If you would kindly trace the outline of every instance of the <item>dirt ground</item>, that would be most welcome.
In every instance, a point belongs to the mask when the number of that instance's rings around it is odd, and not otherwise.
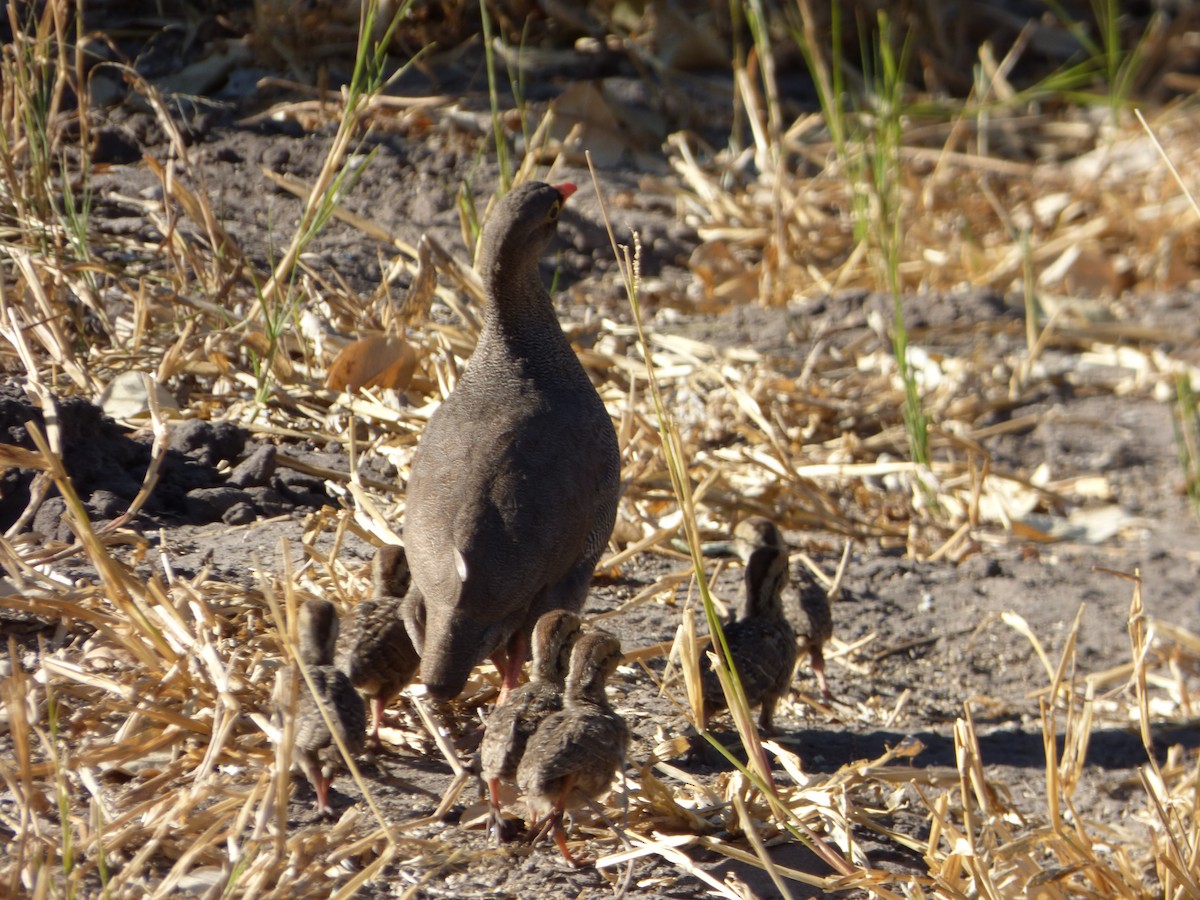
[[[777,742],[798,755],[806,771],[819,776],[917,740],[922,748],[908,763],[916,770],[955,766],[954,723],[969,709],[979,733],[984,763],[1015,809],[1036,818],[1046,795],[1045,754],[1036,696],[1052,675],[1009,613],[1022,617],[1056,665],[1080,608],[1075,676],[1100,673],[1130,660],[1127,617],[1133,584],[1115,573],[1140,573],[1149,618],[1200,630],[1200,525],[1183,488],[1170,407],[1146,387],[1117,391],[1118,367],[1078,367],[1079,350],[1057,346],[1042,359],[1048,375],[997,421],[1028,420],[979,441],[998,467],[1030,476],[1045,465],[1055,481],[1102,475],[1110,492],[1103,505],[1122,513],[1111,535],[1079,532],[1050,543],[984,531],[961,560],[917,561],[882,542],[855,541],[850,550],[828,656],[833,703],[822,705],[808,664],[800,664],[791,695],[776,714]],[[308,520],[323,504],[336,504],[323,479],[298,471],[288,460],[348,473],[350,459],[341,444],[198,432],[176,433],[165,483],[135,524],[154,550],[139,563],[147,574],[169,562],[177,578],[210,566],[209,578],[250,588],[260,570],[280,572],[280,536],[298,542]],[[601,188],[646,249],[643,275],[652,283],[652,328],[710,343],[729,353],[754,349],[774,371],[799,371],[818,340],[879,342],[868,322],[887,302],[863,293],[798,299],[783,310],[748,306],[706,315],[690,307],[688,257],[700,240],[664,186],[671,176],[627,157],[601,171]],[[224,226],[259,265],[266,267],[278,232],[288,233],[300,210],[294,196],[267,183],[261,167],[305,181],[316,176],[329,136],[304,132],[291,121],[244,121],[276,96],[252,87],[262,71],[237,67],[187,118],[191,181],[214,197]],[[410,243],[429,233],[464,254],[454,194],[466,180],[480,199],[492,193],[496,169],[484,153],[481,70],[464,67],[436,86],[411,75],[397,91],[461,90],[470,127],[381,132],[371,139],[378,153],[345,205]],[[551,845],[487,851],[482,829],[460,823],[478,812],[474,785],[443,821],[412,828],[404,837],[459,841],[472,854],[433,873],[393,866],[359,896],[395,896],[424,878],[412,895],[432,897],[610,896],[611,882],[594,869],[567,871]],[[102,231],[156,242],[164,237],[146,211],[160,184],[139,157],[167,146],[152,114],[129,103],[102,107],[94,215]],[[559,275],[558,307],[565,324],[604,316],[629,320],[588,173],[578,166],[563,165],[553,178],[577,183],[547,275]],[[585,610],[632,650],[671,640],[697,601],[687,582],[630,607],[626,603],[664,576],[689,569],[683,554],[643,553],[597,581]],[[959,294],[904,298],[913,343],[945,357],[969,359],[983,345],[995,356],[1023,340],[1020,298],[966,290]],[[362,765],[384,814],[396,825],[430,815],[451,783],[451,772],[401,701],[386,736],[395,743]],[[79,406],[77,435],[104,434],[67,461],[96,522],[109,520],[135,494],[149,454],[147,437],[122,435]],[[1095,730],[1074,804],[1081,816],[1115,825],[1131,825],[1128,795],[1146,756],[1134,724],[1112,721]],[[631,772],[651,760],[660,742],[686,732],[679,685],[659,691],[666,660],[622,667],[609,693],[632,727]],[[390,249],[335,221],[309,251],[308,265],[365,291],[377,286]],[[1109,304],[1115,315],[1176,335],[1161,345],[1184,352],[1198,337],[1192,301],[1183,295],[1126,297]],[[636,862],[629,896],[699,897],[701,882],[653,856]],[[855,834],[873,863],[884,869],[922,872],[922,854],[864,829]],[[845,540],[829,532],[788,530],[790,544],[832,575]],[[41,636],[52,650],[82,637],[12,615],[0,622],[32,654]],[[697,850],[697,863],[720,877],[734,870],[758,897],[779,895],[760,870]],[[34,414],[10,381],[0,401],[5,441],[28,444],[21,425]],[[1175,724],[1156,730],[1156,750],[1200,751],[1200,726]],[[308,786],[299,781],[288,814],[293,829],[318,828]],[[818,873],[826,871],[812,855],[789,842],[777,850],[779,863]],[[50,538],[66,539],[53,498],[28,526]],[[28,483],[5,486],[4,529],[27,503]],[[669,763],[711,781],[723,766],[702,755]],[[715,583],[717,595],[732,600],[740,582],[739,566],[723,566]],[[891,824],[920,842],[929,829],[908,807]],[[333,802],[339,816],[361,799],[353,783],[337,779]],[[386,482],[399,477],[389,459],[366,458],[363,471]],[[345,558],[367,562],[370,548],[352,535],[341,548]],[[617,849],[611,833],[601,828],[593,853]],[[88,569],[66,563],[64,577],[87,578]],[[460,707],[461,722],[478,713]]]

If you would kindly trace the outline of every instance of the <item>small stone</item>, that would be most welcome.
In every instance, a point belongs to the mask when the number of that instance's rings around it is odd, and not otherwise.
[[[276,471],[277,449],[274,444],[264,444],[256,449],[233,469],[228,479],[230,485],[241,488],[258,487],[267,485]]]
[[[93,519],[100,520],[111,520],[121,515],[128,509],[129,503],[111,491],[101,489],[93,492],[87,501],[86,506]]]
[[[213,487],[191,490],[186,497],[186,513],[189,520],[198,523],[205,523],[221,520],[225,513],[238,503],[252,504],[252,498],[247,492],[233,487]]]
[[[290,469],[282,469],[271,480],[271,485],[285,498],[293,504],[318,508],[328,503],[330,499],[321,480]]]
[[[243,429],[229,422],[219,422],[214,425],[214,450],[217,461],[234,461],[244,452],[247,434]]]
[[[171,432],[168,444],[169,448],[188,455],[207,465],[214,465],[219,461],[237,459],[245,445],[245,432],[236,426],[226,422],[213,423],[198,419],[192,419],[184,422]]]
[[[43,535],[46,540],[59,541],[65,543],[73,542],[75,537],[63,518],[66,512],[66,502],[60,497],[53,497],[44,501],[40,506],[32,521],[31,530]]]
[[[297,470],[284,468],[280,470],[274,480],[291,490],[316,492],[323,493],[325,489],[323,480],[317,477],[305,474]]]
[[[286,497],[276,490],[270,487],[250,487],[246,490],[262,516],[271,517],[288,514],[295,508],[293,503],[289,503]]]
[[[276,145],[272,147],[262,154],[262,161],[265,166],[275,172],[283,172],[287,167],[290,160],[290,153],[288,148]]]
[[[231,526],[244,525],[253,522],[257,519],[258,514],[254,505],[248,502],[238,502],[225,511],[221,518],[224,523]]]
[[[128,134],[115,127],[98,129],[92,136],[92,162],[113,165],[130,164],[140,159],[141,152],[136,143]]]
[[[214,438],[213,427],[211,423],[200,419],[190,419],[171,430],[168,440],[168,448],[182,453],[192,455],[200,455],[209,452]]]

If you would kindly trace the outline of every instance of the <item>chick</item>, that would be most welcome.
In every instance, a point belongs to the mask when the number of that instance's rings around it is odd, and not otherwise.
[[[625,721],[609,704],[605,691],[606,682],[622,660],[620,642],[610,634],[596,630],[579,637],[572,651],[562,710],[547,717],[530,739],[517,770],[517,783],[529,807],[532,833],[536,833],[537,823],[549,820],[555,841],[565,859],[575,867],[583,864],[569,852],[562,823],[565,811],[589,800],[598,800],[608,792],[614,776],[623,765],[629,734]]]

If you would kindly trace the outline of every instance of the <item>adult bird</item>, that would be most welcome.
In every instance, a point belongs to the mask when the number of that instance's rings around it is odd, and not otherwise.
[[[517,683],[533,625],[542,614],[553,609],[580,610],[593,572],[614,525],[619,489],[620,459],[614,427],[605,407],[563,333],[538,272],[540,258],[556,234],[559,216],[576,186],[530,182],[513,189],[496,207],[483,232],[478,267],[488,303],[477,346],[457,386],[428,422],[412,462],[403,532],[417,594],[405,612],[409,632],[421,655],[421,679],[435,699],[457,696],[474,666],[490,655],[502,676],[501,703]]]

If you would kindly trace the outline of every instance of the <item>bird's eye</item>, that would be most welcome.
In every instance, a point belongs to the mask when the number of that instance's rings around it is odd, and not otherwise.
[[[561,209],[561,204],[559,201],[555,201],[547,213],[547,221],[555,221],[558,219]]]

